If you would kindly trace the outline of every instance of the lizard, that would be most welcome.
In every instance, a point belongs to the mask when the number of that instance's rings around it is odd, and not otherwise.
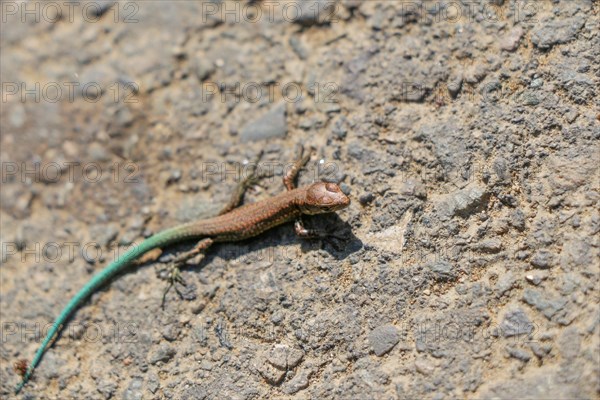
[[[20,382],[14,389],[17,395],[29,380],[44,354],[53,342],[53,338],[59,335],[64,325],[76,310],[80,308],[89,297],[113,278],[144,256],[157,249],[159,253],[147,262],[158,258],[163,247],[194,240],[199,240],[191,250],[178,255],[174,260],[170,288],[175,280],[180,279],[177,266],[197,255],[205,252],[213,243],[224,242],[236,242],[256,236],[274,227],[295,220],[295,233],[301,237],[314,237],[316,232],[304,228],[300,216],[305,215],[313,215],[334,212],[347,207],[350,203],[350,198],[345,195],[337,183],[317,182],[297,189],[294,182],[299,171],[309,160],[310,155],[303,157],[303,149],[300,145],[299,157],[290,169],[284,174],[283,183],[287,190],[275,196],[253,203],[236,207],[242,200],[244,191],[254,179],[253,173],[241,183],[228,204],[217,216],[187,223],[156,233],[126,252],[92,277],[70,300],[55,320],[24,373]]]

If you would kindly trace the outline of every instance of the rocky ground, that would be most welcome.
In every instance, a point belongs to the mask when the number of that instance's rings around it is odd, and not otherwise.
[[[1,221],[1,397],[10,398],[18,377],[13,362],[31,358],[39,343],[39,332],[51,322],[73,294],[123,248],[165,228],[214,213],[227,200],[248,160],[264,149],[263,166],[274,164],[276,173],[293,158],[296,142],[317,148],[300,181],[339,180],[354,202],[335,216],[305,219],[309,226],[335,230],[343,239],[300,241],[289,224],[244,243],[219,245],[183,272],[187,285],[169,293],[164,311],[161,302],[168,259],[187,246],[175,246],[158,261],[120,276],[79,310],[57,343],[48,351],[22,398],[158,399],[267,398],[598,398],[600,394],[599,232],[600,46],[598,3],[591,0],[517,1],[343,1],[290,2],[106,1],[73,4],[57,14],[56,3],[2,2]],[[255,201],[284,190],[279,177],[252,187],[245,201]]]

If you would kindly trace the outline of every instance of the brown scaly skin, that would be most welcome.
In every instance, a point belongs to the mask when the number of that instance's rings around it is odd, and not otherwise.
[[[245,205],[219,216],[182,225],[171,229],[171,236],[181,240],[211,238],[213,242],[222,242],[243,240],[260,234],[273,227],[297,219],[301,214],[311,215],[334,212],[342,209],[350,205],[350,200],[341,190],[337,184],[319,182],[303,187],[284,192],[274,197],[250,204]]]

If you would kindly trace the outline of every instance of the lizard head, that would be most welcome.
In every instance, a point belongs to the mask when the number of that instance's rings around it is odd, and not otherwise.
[[[350,204],[350,199],[345,195],[337,184],[334,183],[318,182],[310,185],[306,190],[305,195],[299,206],[303,214],[312,215],[333,212],[345,208]]]

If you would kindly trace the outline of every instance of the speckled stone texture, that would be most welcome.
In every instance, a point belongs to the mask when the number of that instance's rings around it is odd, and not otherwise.
[[[520,1],[337,1],[290,2],[96,1],[59,9],[33,1],[25,3],[2,1],[0,148],[2,166],[0,238],[2,243],[1,290],[0,397],[9,399],[18,380],[13,363],[33,356],[40,338],[36,337],[81,286],[126,247],[157,231],[217,212],[260,149],[265,152],[260,169],[281,175],[299,142],[317,148],[300,181],[339,180],[354,202],[336,216],[304,218],[308,226],[336,231],[342,239],[301,241],[289,224],[242,243],[217,245],[182,271],[187,284],[168,294],[165,310],[160,307],[169,260],[189,245],[168,248],[159,260],[121,275],[83,306],[42,361],[22,398],[151,399],[197,399],[596,398],[600,395],[599,258],[600,57],[599,4],[590,0]],[[279,175],[251,187],[245,201],[255,201],[284,190]]]

